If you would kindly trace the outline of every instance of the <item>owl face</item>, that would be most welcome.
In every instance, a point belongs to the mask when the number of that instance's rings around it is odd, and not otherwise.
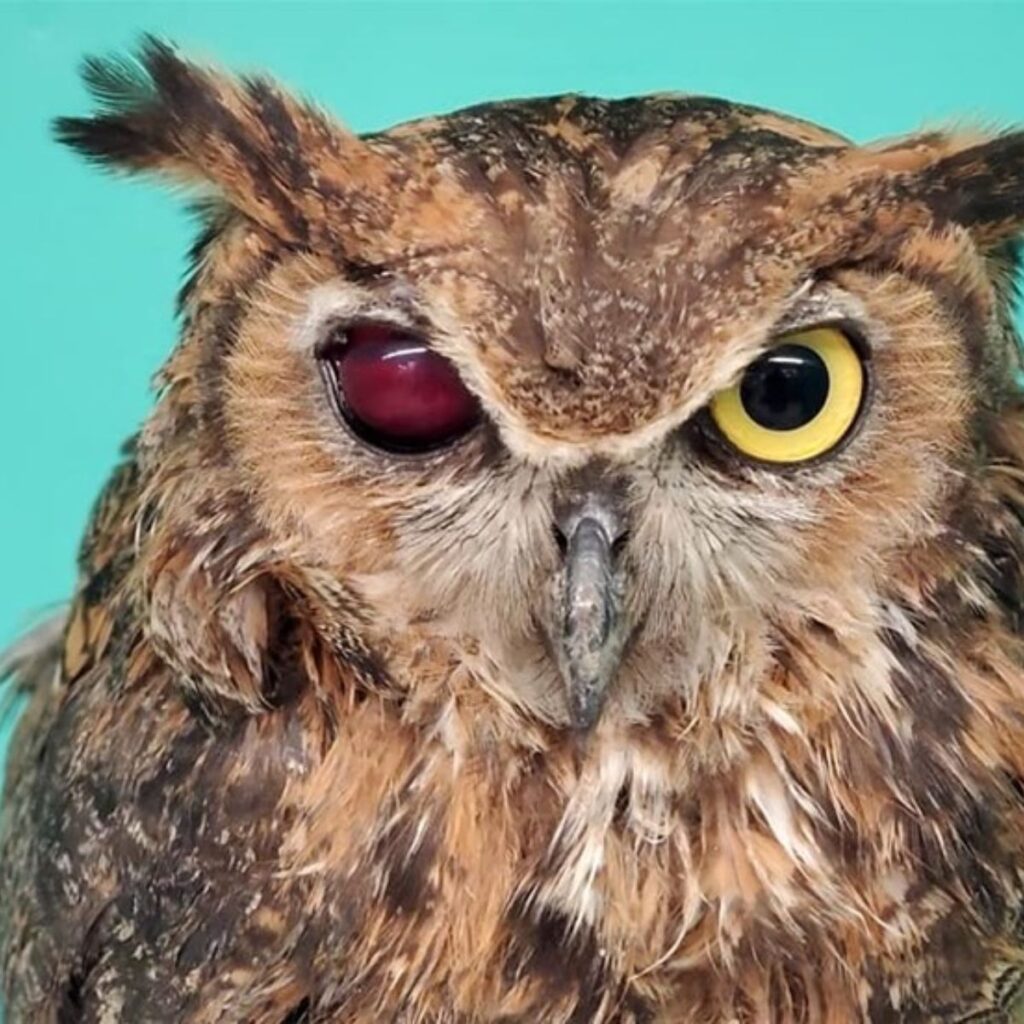
[[[359,139],[260,79],[237,83],[189,64],[151,43],[141,77],[123,68],[93,67],[93,83],[111,106],[93,119],[62,122],[63,137],[100,160],[213,186],[212,228],[185,299],[185,339],[164,370],[164,395],[140,443],[153,465],[152,493],[185,493],[175,530],[201,509],[259,539],[261,565],[288,566],[289,586],[329,616],[334,601],[414,705],[458,667],[498,713],[581,730],[653,722],[666,707],[689,706],[736,737],[768,706],[763,695],[782,637],[810,628],[852,647],[882,624],[899,629],[899,600],[928,592],[933,562],[969,508],[979,425],[1013,364],[1002,246],[1020,201],[989,185],[1012,155],[1005,140],[930,135],[863,149],[803,122],[714,100],[663,96],[610,102],[573,97],[489,105]],[[876,700],[859,665],[827,678],[813,701]]]
[[[967,455],[972,396],[965,343],[929,291],[904,279],[851,269],[831,279],[801,281],[779,301],[767,304],[705,355],[706,371],[687,365],[686,345],[663,333],[656,348],[681,350],[674,371],[635,358],[632,319],[621,314],[609,319],[604,357],[592,367],[584,347],[574,370],[548,365],[542,348],[531,360],[538,405],[565,391],[551,412],[565,426],[546,437],[541,410],[515,404],[501,386],[503,337],[480,328],[500,311],[502,295],[477,294],[475,312],[454,310],[446,299],[462,275],[443,268],[444,288],[413,272],[373,287],[341,281],[329,263],[317,274],[301,256],[299,267],[284,263],[258,290],[226,363],[228,428],[249,487],[260,493],[259,514],[289,543],[289,556],[326,566],[366,601],[385,638],[421,630],[486,650],[496,663],[476,670],[508,688],[503,697],[557,721],[592,722],[605,699],[623,714],[640,720],[672,696],[692,699],[705,681],[735,674],[734,691],[707,692],[711,704],[732,700],[769,664],[773,630],[799,616],[811,616],[834,628],[856,630],[858,613],[873,622],[872,596],[905,566],[910,547],[941,539],[944,511]],[[812,344],[822,329],[851,357],[859,376],[850,382],[824,367],[831,405],[849,388],[854,406],[851,420],[819,440],[824,451],[783,462],[745,451],[712,412],[718,396],[740,394],[770,426],[789,400],[797,420],[813,421],[824,410],[798,407],[813,383]],[[424,419],[383,429],[377,420],[420,402]],[[667,372],[679,373],[680,401],[661,402]],[[596,418],[623,421],[586,437],[589,410]],[[845,609],[838,622],[837,589],[864,602]],[[774,352],[796,354],[789,383]],[[636,389],[649,395],[620,405],[608,397]],[[593,373],[593,395],[567,409]],[[790,445],[798,428],[771,430]],[[763,376],[761,405],[751,390]],[[436,410],[422,397],[432,387]],[[381,391],[395,397],[375,406]]]

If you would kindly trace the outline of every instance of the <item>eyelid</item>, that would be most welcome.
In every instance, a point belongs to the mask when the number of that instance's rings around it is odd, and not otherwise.
[[[848,317],[840,316],[829,318],[819,317],[789,324],[780,330],[773,330],[765,345],[752,359],[751,364],[771,349],[790,342],[794,336],[818,330],[827,329],[837,330],[845,335],[864,364],[870,362],[872,355],[872,348],[863,324],[859,321]]]
[[[419,342],[429,348],[429,337],[425,329],[402,318],[374,313],[370,314],[347,315],[340,318],[324,321],[318,332],[318,337],[313,347],[313,355],[320,360],[335,345],[348,345],[347,332],[359,326],[376,326],[388,328]]]
[[[869,339],[876,349],[884,346],[888,338],[884,326],[876,322],[858,293],[850,290],[835,278],[841,267],[812,273],[791,293],[770,332],[771,336],[822,326],[834,325],[844,330],[848,329],[862,341]]]

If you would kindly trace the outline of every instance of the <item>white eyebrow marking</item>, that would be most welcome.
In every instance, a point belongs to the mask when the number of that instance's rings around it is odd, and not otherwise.
[[[869,331],[869,340],[873,349],[876,341],[885,342],[885,332],[876,330],[862,303],[857,296],[831,281],[814,282],[809,280],[791,296],[782,315],[773,326],[773,334],[781,333],[813,327],[823,322],[841,320],[848,320],[864,325]]]
[[[407,291],[404,287],[383,295],[375,295],[354,284],[342,281],[333,281],[316,287],[309,292],[305,309],[297,318],[296,327],[289,339],[293,347],[303,351],[313,351],[324,338],[330,327],[338,323],[358,319],[371,319],[406,329],[413,329],[414,325],[409,315],[407,304],[401,302]]]

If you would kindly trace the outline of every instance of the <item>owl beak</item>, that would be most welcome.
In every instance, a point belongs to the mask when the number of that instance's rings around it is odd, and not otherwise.
[[[615,569],[615,543],[622,533],[611,516],[599,507],[584,505],[581,510],[569,512],[558,526],[565,541],[565,564],[562,585],[560,667],[567,686],[570,717],[573,727],[580,731],[589,731],[596,723],[602,710],[607,689],[619,665],[624,644],[621,609],[623,588]]]

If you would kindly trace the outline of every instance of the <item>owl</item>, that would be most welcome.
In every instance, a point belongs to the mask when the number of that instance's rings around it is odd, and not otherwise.
[[[3,669],[31,697],[11,754],[0,833],[0,967],[9,1023],[506,1024],[812,1024],[1024,1021],[1024,410],[1011,309],[1024,214],[1024,133],[929,132],[863,147],[805,121],[717,99],[669,94],[611,101],[575,95],[488,104],[359,137],[264,77],[230,77],[148,38],[134,58],[85,62],[95,113],[56,121],[57,139],[105,167],[189,188],[204,225],[180,299],[181,339],[157,377],[157,400],[98,499],[81,547],[77,585],[65,616],[19,642]]]

